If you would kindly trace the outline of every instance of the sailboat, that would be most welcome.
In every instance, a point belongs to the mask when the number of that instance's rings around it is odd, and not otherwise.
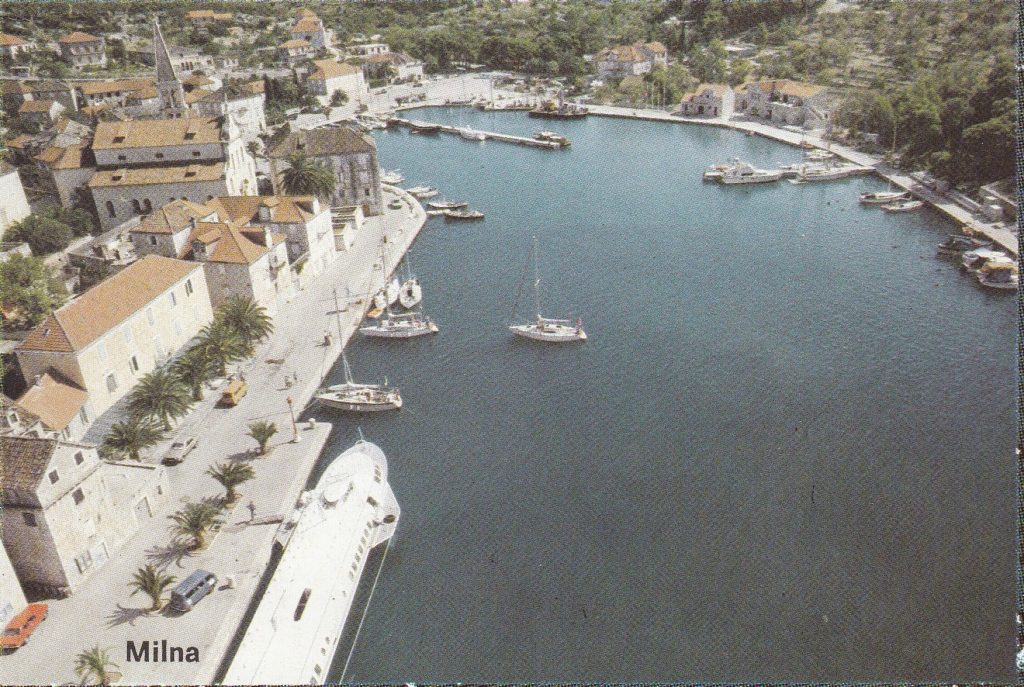
[[[359,329],[360,333],[366,336],[381,338],[411,338],[439,332],[438,326],[420,311],[412,311],[404,313],[394,313],[389,305],[385,307],[386,312],[385,316],[374,324],[367,324]],[[410,278],[403,284],[400,299],[404,299],[406,295],[406,287],[410,286],[414,290],[415,300],[407,299],[401,301],[405,307],[411,307],[419,303],[422,299],[422,292],[417,280],[410,273]]]
[[[412,274],[410,262],[407,253],[404,260],[407,275],[407,279],[401,284],[399,299],[400,304],[407,309],[411,309],[421,302],[422,298],[422,289],[416,277]]]
[[[398,388],[387,387],[387,380],[383,385],[373,384],[362,384],[354,382],[352,372],[343,350],[342,357],[345,379],[344,383],[321,388],[315,396],[320,403],[331,408],[352,412],[374,412],[400,409],[402,405],[402,399]]]
[[[537,238],[534,237],[533,255],[534,275],[534,292],[536,315],[536,321],[524,324],[515,324],[509,326],[510,331],[519,336],[536,340],[561,343],[565,342],[586,341],[587,336],[582,326],[582,320],[578,318],[575,323],[567,319],[558,319],[546,318],[541,315],[540,284],[537,251]]]
[[[382,289],[373,297],[373,302],[376,309],[384,309],[398,301],[401,291],[401,285],[397,277],[392,277]],[[381,246],[381,262],[382,268],[387,274],[388,264],[388,258],[385,245],[382,241]]]

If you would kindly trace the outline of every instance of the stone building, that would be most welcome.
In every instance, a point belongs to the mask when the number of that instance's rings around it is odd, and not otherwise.
[[[277,58],[279,61],[289,65],[293,65],[310,58],[315,54],[315,49],[310,42],[304,39],[291,39],[277,46],[276,50]]]
[[[337,62],[333,60],[313,60],[314,69],[306,78],[307,87],[315,95],[330,97],[335,91],[344,91],[351,102],[363,102],[367,96],[367,86],[361,69],[351,64]]]
[[[780,125],[795,125],[807,128],[821,128],[828,122],[830,106],[826,89],[816,85],[789,80],[767,80],[765,81],[744,83],[737,87],[735,108],[737,112],[769,120]]]
[[[105,66],[107,59],[105,53],[105,40],[101,37],[96,37],[80,31],[76,31],[57,40],[62,59],[72,66],[78,68],[88,66]]]
[[[391,72],[394,81],[406,82],[411,81],[420,81],[423,77],[423,63],[414,59],[405,53],[391,51],[380,54],[372,54],[362,59],[362,69],[367,79],[386,78]]]
[[[0,626],[4,626],[27,605],[27,601],[6,550],[0,540]]]
[[[46,148],[33,158],[34,160],[48,171],[51,181],[63,207],[68,208],[72,207],[75,201],[75,196],[79,189],[84,189],[95,172],[95,161],[90,147],[85,143],[76,143],[64,147],[53,145]]]
[[[361,205],[366,216],[382,214],[382,197],[379,168],[375,143],[371,136],[347,127],[294,130],[285,125],[268,145],[267,156],[269,160],[275,193],[283,194],[282,175],[287,166],[286,158],[293,153],[299,153],[320,161],[334,172],[336,181],[335,191],[330,200],[331,207]]]
[[[102,227],[108,229],[178,198],[199,202],[223,195],[248,195],[256,192],[255,163],[231,116],[214,118],[202,117],[114,122],[102,122],[97,125],[92,147],[98,169],[88,183]]]
[[[28,380],[29,385],[16,402],[20,419],[25,425],[25,431],[15,431],[19,425],[10,425],[11,434],[56,438],[64,440],[76,440],[83,437],[91,419],[86,409],[87,393],[80,387],[53,369]]]
[[[322,21],[315,13],[304,8],[299,10],[295,24],[291,27],[290,32],[291,39],[306,41],[314,50],[329,47],[329,39]]]
[[[167,489],[166,476],[163,467],[132,463],[110,463],[100,460],[95,447],[50,439],[19,437],[0,437],[0,470],[5,475],[0,489],[1,523],[0,537],[23,588],[35,594],[47,597],[66,597],[113,555],[123,543],[152,518]]]
[[[141,376],[155,369],[188,343],[213,316],[205,276],[200,265],[150,254],[96,285],[76,299],[56,310],[18,345],[15,352],[23,377],[34,387],[36,378],[49,374],[56,381],[40,390],[43,403],[75,410],[87,425],[129,392]],[[23,397],[17,403],[24,405]]]
[[[715,84],[701,83],[692,91],[682,96],[679,114],[687,116],[729,117],[734,110],[735,92],[726,84]]]
[[[630,76],[639,76],[651,72],[653,68],[658,66],[663,67],[667,66],[667,51],[664,45],[659,42],[629,44],[606,48],[597,53],[594,59],[598,69],[598,78],[624,78]]]
[[[0,240],[10,226],[28,216],[31,212],[19,174],[16,168],[1,160],[0,161]]]
[[[32,123],[41,128],[45,128],[50,126],[55,123],[66,108],[55,100],[40,100],[32,99],[22,103],[17,112],[19,118]]]

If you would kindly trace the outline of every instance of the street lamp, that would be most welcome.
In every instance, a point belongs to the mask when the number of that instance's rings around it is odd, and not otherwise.
[[[290,416],[293,429],[293,437],[290,443],[299,443],[301,439],[299,433],[295,417],[292,397],[287,397],[287,403],[289,407]]]

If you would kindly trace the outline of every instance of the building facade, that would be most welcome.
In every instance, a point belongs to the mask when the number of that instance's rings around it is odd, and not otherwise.
[[[734,110],[735,92],[726,84],[714,84],[702,83],[689,93],[685,94],[681,99],[680,114],[686,116],[729,117]]]
[[[27,601],[12,564],[0,537],[0,626],[4,626],[27,605]]]
[[[315,95],[330,97],[335,91],[344,91],[351,102],[364,102],[367,96],[367,87],[362,70],[358,67],[345,63],[339,63],[333,60],[313,60],[314,69],[306,78],[307,88]]]
[[[155,369],[188,343],[213,316],[205,276],[200,265],[150,254],[96,285],[76,299],[56,310],[16,348],[15,353],[24,378],[33,386],[36,379],[48,374],[62,383],[44,389],[46,401],[52,405],[70,408],[86,394],[78,410],[86,425],[127,394],[143,375]]]
[[[106,65],[105,42],[103,38],[90,35],[80,31],[76,31],[59,39],[58,43],[62,59],[73,67],[79,68],[87,66],[95,66],[102,67]]]
[[[31,212],[19,174],[16,168],[0,160],[0,241],[3,235],[10,226],[28,216]]]
[[[292,40],[299,40],[307,42],[314,51],[329,46],[329,37],[322,21],[315,13],[307,9],[302,9],[298,12],[296,21],[290,29],[290,36]]]
[[[819,128],[827,122],[829,106],[825,89],[821,86],[789,80],[768,80],[743,84],[736,88],[736,111],[775,122],[781,125],[795,125],[807,128]]]
[[[33,44],[26,40],[10,34],[0,33],[0,59],[12,61],[17,59],[21,55],[30,51],[34,48]]]

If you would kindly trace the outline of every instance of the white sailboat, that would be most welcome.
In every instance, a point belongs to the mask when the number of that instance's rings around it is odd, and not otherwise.
[[[536,315],[536,320],[530,323],[509,325],[509,329],[516,335],[535,340],[559,343],[581,341],[586,341],[587,336],[582,326],[582,320],[578,318],[575,323],[567,319],[544,318],[541,314],[540,285],[537,251],[537,240],[534,236],[533,258],[534,270],[534,291]]]
[[[344,383],[321,388],[315,397],[321,404],[335,409],[353,412],[376,412],[402,408],[402,399],[398,388],[387,387],[386,379],[383,385],[373,384],[361,384],[354,381],[347,357],[342,350],[342,357],[345,379]]]
[[[422,289],[416,276],[412,274],[411,267],[407,252],[404,261],[406,269],[407,278],[401,285],[399,299],[400,304],[407,309],[411,309],[420,303],[422,299]]]
[[[364,326],[359,329],[360,333],[366,336],[381,338],[412,338],[439,332],[438,326],[428,317],[419,312],[395,313],[388,312],[386,316],[374,324]]]

